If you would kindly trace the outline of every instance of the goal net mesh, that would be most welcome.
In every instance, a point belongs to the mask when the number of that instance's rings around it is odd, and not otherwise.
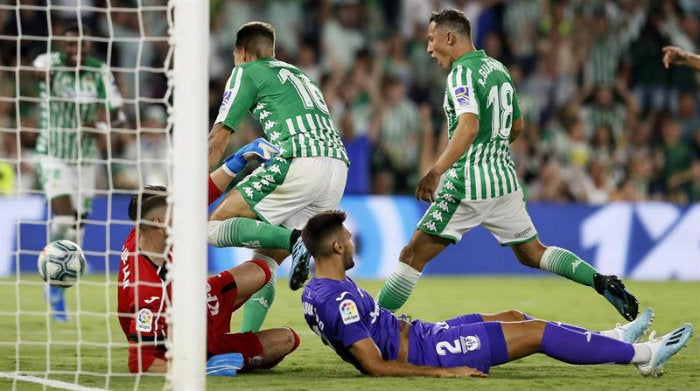
[[[0,0],[0,217],[0,389],[25,389],[27,382],[42,384],[44,389],[54,387],[74,389],[147,389],[163,387],[163,376],[128,374],[128,344],[117,319],[117,276],[123,242],[133,225],[126,214],[130,197],[147,184],[171,185],[171,122],[173,46],[170,38],[173,25],[171,0]],[[52,200],[66,197],[65,185],[76,189],[69,198],[77,214],[77,224],[83,228],[73,235],[85,251],[87,270],[77,285],[64,289],[66,310],[62,320],[49,304],[50,289],[37,273],[37,256],[44,246],[61,235],[52,231],[57,214],[66,214]],[[79,48],[78,65],[71,64],[70,42]],[[103,84],[77,75],[89,72],[105,77]],[[112,75],[115,83],[104,83],[106,75]],[[102,108],[90,114],[90,105]],[[78,30],[76,34],[65,34],[73,28]]]

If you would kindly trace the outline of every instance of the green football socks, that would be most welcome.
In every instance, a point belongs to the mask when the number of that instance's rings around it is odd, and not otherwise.
[[[244,305],[244,311],[241,329],[241,332],[256,332],[260,331],[261,327],[274,300],[275,296],[276,279],[273,275],[269,282],[257,292],[251,296],[249,300]]]
[[[398,262],[396,269],[382,287],[380,291],[377,299],[379,306],[387,309],[393,312],[397,310],[403,306],[411,294],[421,275],[422,274],[410,266],[402,262]]]
[[[246,331],[259,332],[268,312],[275,298],[276,284],[276,274],[279,266],[273,258],[255,252],[253,258],[263,260],[269,266],[271,274],[270,281],[254,294],[250,297],[243,307],[244,311],[241,328],[241,332],[248,332]]]
[[[594,287],[594,275],[598,273],[591,265],[582,260],[576,255],[568,250],[553,246],[546,249],[540,261],[540,269],[548,271],[559,275],[583,285]]]
[[[241,217],[236,217],[221,221],[209,221],[209,242],[216,247],[238,247],[257,248],[280,249],[289,250],[292,231],[286,228],[273,225],[253,219]]]

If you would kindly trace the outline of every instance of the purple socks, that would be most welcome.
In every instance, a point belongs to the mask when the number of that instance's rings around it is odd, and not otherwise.
[[[546,324],[540,348],[542,353],[558,360],[572,364],[602,364],[606,363],[629,364],[634,354],[634,349],[632,345],[588,331],[583,332],[575,330],[553,323]]]

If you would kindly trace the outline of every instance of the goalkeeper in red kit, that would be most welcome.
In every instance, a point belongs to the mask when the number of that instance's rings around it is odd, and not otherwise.
[[[147,186],[142,194],[132,197],[129,207],[129,217],[137,223],[124,242],[120,263],[118,293],[118,307],[120,324],[129,344],[129,369],[131,373],[152,372],[165,372],[167,368],[166,348],[167,328],[165,314],[170,301],[170,282],[167,276],[166,263],[171,261],[170,250],[167,243],[168,229],[171,223],[171,209],[167,201],[167,192],[164,186]],[[265,330],[255,333],[230,333],[231,314],[271,279],[270,269],[262,260],[251,260],[207,279],[208,328],[207,335],[207,374],[234,376],[238,370],[248,370],[256,368],[272,368],[286,356],[296,349],[299,343],[299,337],[292,329],[287,327]],[[223,165],[209,175],[209,204],[217,199],[248,161],[254,159],[264,163],[279,151],[263,139],[257,139],[230,156]]]

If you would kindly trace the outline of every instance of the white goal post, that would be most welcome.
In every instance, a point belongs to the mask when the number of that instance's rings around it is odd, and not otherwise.
[[[0,217],[0,330],[0,391],[33,388],[83,390],[106,389],[154,389],[162,385],[171,390],[206,390],[207,167],[209,63],[209,0],[0,0]],[[168,273],[172,296],[168,308],[168,374],[131,374],[128,369],[128,342],[118,320],[117,296],[118,274],[122,243],[134,225],[125,212],[131,195],[139,192],[145,184],[167,184],[173,224],[169,241],[174,258]],[[45,130],[51,130],[49,146],[60,131],[80,141],[86,131],[104,138],[104,144],[93,148],[94,156],[84,152],[81,141],[75,154],[63,151],[56,159],[76,167],[74,209],[82,211],[70,223],[80,243],[87,258],[86,274],[73,286],[64,290],[65,308],[57,311],[46,298],[53,297],[37,270],[37,257],[44,246],[55,238],[52,226],[57,220],[39,169],[42,153],[36,153],[34,140]],[[83,107],[97,102],[107,108],[117,94],[111,88],[121,92],[118,122],[108,114],[104,124],[85,118]],[[69,65],[62,44],[70,41],[77,47],[90,42],[90,64],[82,55],[79,65]],[[66,119],[50,122],[62,113],[56,102],[71,106],[77,122]],[[82,164],[95,167],[95,181],[83,173]],[[66,38],[60,33],[75,24],[79,31]],[[105,68],[114,75],[114,83],[106,83]],[[96,92],[79,86],[100,84]],[[58,83],[65,94],[52,95]],[[145,143],[160,144],[146,153]],[[158,117],[156,126],[147,124],[151,116]],[[92,209],[82,203],[93,197]],[[124,174],[117,185],[117,173]],[[92,81],[83,83],[82,74]],[[93,76],[98,69],[103,77]],[[63,313],[63,320],[53,317]],[[32,61],[43,56],[43,62]]]
[[[208,98],[209,2],[200,0],[172,0],[175,6],[174,15],[174,30],[170,36],[174,47],[174,112],[173,185],[172,192],[174,209],[173,220],[174,261],[170,272],[174,283],[172,293],[172,325],[170,337],[173,342],[169,351],[170,363],[168,382],[174,390],[205,390],[206,324],[205,281],[207,269],[206,255],[207,231],[207,152]]]

